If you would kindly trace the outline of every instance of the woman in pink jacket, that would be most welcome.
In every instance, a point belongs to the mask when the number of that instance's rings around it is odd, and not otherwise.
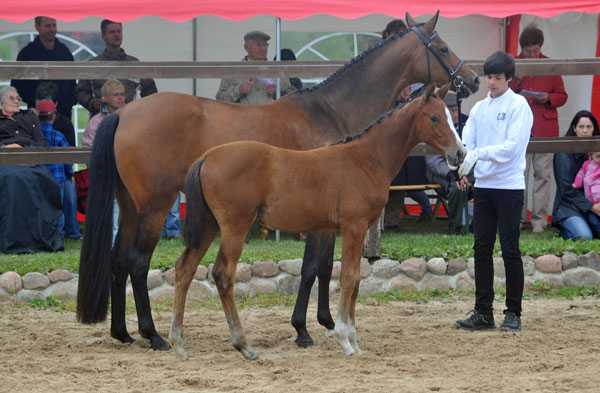
[[[590,154],[589,159],[585,161],[576,176],[573,185],[574,188],[583,188],[585,196],[593,203],[600,203],[600,152],[595,152]],[[596,233],[600,233],[600,217],[591,211],[588,211],[587,216],[589,224]]]

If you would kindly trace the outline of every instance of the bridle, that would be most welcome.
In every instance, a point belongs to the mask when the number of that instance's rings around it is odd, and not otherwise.
[[[421,40],[428,50],[426,52],[427,56],[428,76],[428,84],[431,83],[431,75],[429,53],[430,52],[433,54],[440,64],[446,71],[449,75],[452,82],[459,92],[464,83],[463,78],[457,74],[460,69],[465,62],[461,59],[454,70],[448,65],[448,64],[442,57],[437,49],[430,44],[438,35],[437,31],[434,31],[430,38],[426,38],[423,34],[418,27],[424,24],[419,24],[412,27],[407,31],[414,31]]]

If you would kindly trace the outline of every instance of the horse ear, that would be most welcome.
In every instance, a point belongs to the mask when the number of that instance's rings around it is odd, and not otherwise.
[[[434,16],[428,21],[426,23],[424,27],[424,31],[433,32],[437,23],[438,18],[439,16],[440,10],[438,10]]]
[[[451,85],[451,83],[446,83],[445,85],[440,88],[437,92],[437,96],[442,99],[444,99],[446,96],[449,89]]]
[[[435,81],[428,86],[428,87],[425,94],[425,101],[428,101],[430,97],[434,95],[435,93],[436,86]]]
[[[411,28],[417,24],[417,23],[407,11],[406,14],[406,20],[408,28]]]

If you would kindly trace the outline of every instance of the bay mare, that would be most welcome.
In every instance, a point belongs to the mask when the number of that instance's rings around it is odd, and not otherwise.
[[[428,143],[447,156],[449,165],[455,168],[462,160],[466,151],[454,128],[451,116],[443,101],[435,95],[433,83],[423,96],[399,109],[391,111],[360,134],[341,143],[308,151],[295,151],[252,141],[235,142],[210,149],[190,168],[185,187],[187,207],[184,237],[186,248],[176,265],[175,296],[170,339],[180,357],[187,358],[183,348],[183,319],[186,296],[199,262],[220,231],[221,237],[219,250],[212,272],[227,320],[233,345],[249,360],[258,358],[248,344],[238,315],[233,294],[237,264],[250,226],[258,219],[269,227],[291,232],[308,232],[320,230],[340,230],[342,238],[342,266],[340,280],[341,291],[335,327],[336,338],[346,355],[360,354],[355,325],[355,305],[360,283],[360,260],[366,232],[379,218],[388,198],[389,185],[416,144],[420,142]],[[448,85],[438,93],[443,97],[448,90]]]
[[[107,318],[109,292],[111,297],[111,336],[123,342],[133,342],[125,324],[125,287],[130,275],[136,304],[140,334],[149,340],[153,349],[166,350],[171,347],[156,331],[152,318],[147,286],[147,276],[151,257],[159,238],[166,215],[184,184],[186,174],[192,163],[211,147],[239,140],[253,140],[296,150],[305,150],[329,144],[359,131],[390,109],[404,87],[415,82],[436,82],[440,85],[450,80],[463,81],[467,91],[477,91],[479,82],[477,75],[459,59],[434,30],[439,12],[427,22],[419,25],[407,13],[407,23],[414,30],[390,38],[351,61],[318,86],[288,95],[270,104],[256,106],[227,103],[176,93],[158,93],[132,102],[104,120],[99,127],[94,143],[90,165],[90,182],[85,231],[80,260],[77,305],[77,320],[87,324],[101,322]],[[298,334],[297,343],[303,346],[312,345],[312,339],[306,329],[306,311],[311,287],[317,274],[320,282],[318,314],[318,321],[330,330],[335,326],[329,310],[328,288],[333,262],[334,231],[327,230],[308,235],[306,244],[300,289],[292,320]],[[112,199],[115,194],[120,208],[119,229],[114,246],[111,248]]]

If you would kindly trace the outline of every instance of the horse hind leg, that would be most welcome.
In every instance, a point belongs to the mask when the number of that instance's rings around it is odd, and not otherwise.
[[[175,289],[174,302],[171,326],[169,337],[171,344],[175,350],[177,356],[182,360],[186,360],[188,357],[183,348],[183,325],[186,297],[191,282],[195,274],[198,265],[212,242],[218,234],[218,227],[210,233],[205,233],[202,239],[199,249],[194,249],[186,248],[178,260],[176,265],[175,280]]]
[[[234,347],[243,354],[246,359],[251,360],[259,359],[248,344],[239,317],[235,303],[234,295],[234,284],[238,260],[242,250],[245,236],[250,226],[249,224],[245,230],[239,230],[234,234],[227,234],[227,231],[222,228],[221,242],[217,258],[214,266],[212,272],[218,291],[229,328],[232,341]]]
[[[335,325],[331,315],[329,301],[329,284],[330,284],[333,267],[333,260],[335,241],[335,231],[329,231],[327,243],[323,251],[318,273],[319,285],[319,291],[317,315],[318,322],[328,330],[325,332],[326,337],[333,337]]]

